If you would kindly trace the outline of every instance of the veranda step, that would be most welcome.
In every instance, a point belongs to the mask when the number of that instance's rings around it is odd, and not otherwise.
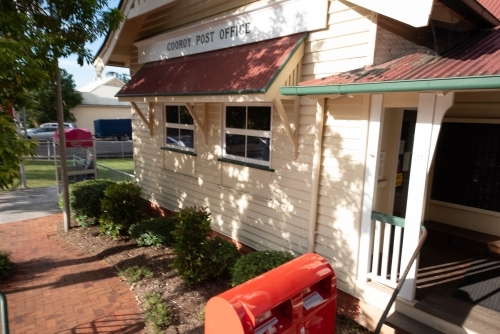
[[[396,333],[401,334],[418,334],[422,333],[429,334],[443,334],[443,332],[437,330],[429,326],[418,321],[403,314],[398,312],[393,312],[386,320],[386,324],[391,327],[394,328]]]

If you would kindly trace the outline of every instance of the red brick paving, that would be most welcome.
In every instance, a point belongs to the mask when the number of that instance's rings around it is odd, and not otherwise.
[[[0,290],[6,294],[8,305],[10,334],[14,334],[93,333],[121,334],[144,333],[144,324],[133,292],[129,290],[128,285],[117,278],[114,270],[101,261],[76,249],[57,236],[56,228],[57,224],[62,224],[61,214],[0,225],[0,249],[11,251],[11,259],[17,266],[17,274],[0,285]]]

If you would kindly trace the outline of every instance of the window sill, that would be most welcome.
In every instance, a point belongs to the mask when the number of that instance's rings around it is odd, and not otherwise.
[[[170,147],[161,147],[162,150],[164,150],[179,153],[193,156],[197,156],[197,154],[191,151],[184,150],[172,148]]]
[[[240,161],[224,158],[218,158],[217,160],[221,162],[229,163],[237,165],[245,166],[246,167],[253,168],[257,169],[271,172],[275,172],[275,170],[266,166],[250,163],[248,163]]]

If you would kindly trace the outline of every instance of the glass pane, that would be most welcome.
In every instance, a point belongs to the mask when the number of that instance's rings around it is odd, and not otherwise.
[[[167,123],[179,123],[179,115],[178,106],[167,106],[166,109]]]
[[[183,124],[193,124],[193,119],[187,108],[184,106],[180,106],[180,123]]]
[[[169,144],[175,145],[179,145],[179,129],[173,128],[167,128],[167,138],[166,143]]]
[[[249,158],[266,161],[269,161],[269,146],[270,138],[247,136],[247,157]]]
[[[245,157],[245,136],[243,135],[226,134],[226,154],[229,154],[238,156]]]
[[[227,106],[229,107],[226,107],[226,127],[230,128],[234,128],[245,129],[246,127],[246,107],[231,106]]]
[[[271,107],[248,107],[248,129],[253,130],[258,130],[269,131],[271,127]]]
[[[194,131],[192,130],[181,129],[180,132],[180,143],[179,141],[180,146],[182,146],[190,148],[194,148]]]

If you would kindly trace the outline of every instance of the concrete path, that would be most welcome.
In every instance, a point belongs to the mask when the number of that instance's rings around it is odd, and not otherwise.
[[[9,223],[0,225],[0,248],[11,252],[11,259],[17,266],[17,274],[5,282],[0,284],[0,290],[6,294],[8,303],[10,334],[96,333],[121,334],[143,333],[144,326],[139,308],[134,293],[130,291],[128,285],[118,279],[113,269],[107,266],[104,262],[76,249],[58,237],[56,230],[57,224],[62,224],[62,213],[39,218]]]
[[[46,187],[42,188],[22,189],[0,192],[0,224],[8,223],[28,219],[46,216],[61,212],[58,206],[58,196],[56,187]]]

